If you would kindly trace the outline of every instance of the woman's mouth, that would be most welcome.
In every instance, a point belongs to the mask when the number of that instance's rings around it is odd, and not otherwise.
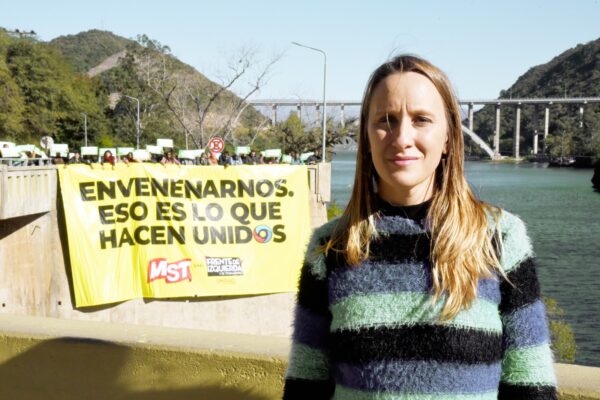
[[[407,166],[412,164],[419,160],[419,158],[418,157],[406,156],[399,156],[397,157],[393,157],[391,160],[395,165],[400,166]]]

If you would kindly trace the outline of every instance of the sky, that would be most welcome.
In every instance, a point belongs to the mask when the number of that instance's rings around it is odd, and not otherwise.
[[[227,61],[238,55],[241,49],[253,49],[257,70],[270,60],[280,57],[270,70],[268,82],[253,99],[321,99],[323,95],[323,76],[324,58],[320,53],[292,45],[293,41],[324,50],[327,55],[326,91],[328,101],[360,101],[369,74],[379,65],[395,54],[410,53],[424,57],[443,69],[448,75],[461,99],[495,99],[501,90],[507,88],[531,67],[547,62],[569,48],[600,38],[600,0],[521,0],[481,1],[474,0],[430,1],[373,0],[369,1],[338,0],[254,1],[215,0],[211,1],[156,0],[136,1],[119,0],[85,1],[28,1],[0,0],[0,26],[9,29],[34,30],[41,40],[48,41],[56,37],[94,29],[107,30],[129,39],[143,33],[169,47],[174,55],[214,80],[225,75]],[[247,90],[247,86],[241,85],[234,89],[241,95]]]

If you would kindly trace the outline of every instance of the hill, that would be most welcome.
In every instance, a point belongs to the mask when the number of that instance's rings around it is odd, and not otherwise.
[[[579,44],[575,47],[565,51],[548,62],[531,68],[516,80],[512,86],[500,92],[499,99],[514,98],[600,97],[600,38],[585,44]],[[556,155],[593,155],[600,156],[600,105],[584,105],[584,114],[580,115],[579,104],[550,106],[550,116],[549,137],[546,144],[549,153]],[[528,155],[533,146],[533,135],[544,131],[544,106],[522,106],[521,143],[522,154]],[[474,129],[481,137],[487,139],[491,144],[495,126],[495,117],[494,106],[485,106],[475,114]],[[515,107],[504,106],[501,110],[502,115],[501,130],[501,154],[511,154],[513,141]]]
[[[60,37],[51,42],[79,72],[85,72],[90,76],[98,78],[112,99],[117,99],[117,103],[113,105],[115,117],[123,116],[129,107],[127,99],[123,100],[121,94],[144,99],[146,116],[155,115],[153,127],[160,131],[176,131],[171,134],[181,136],[182,130],[188,133],[199,146],[204,146],[210,137],[214,135],[228,136],[232,145],[243,144],[244,138],[233,134],[234,129],[259,125],[265,118],[251,106],[247,106],[237,95],[209,79],[191,66],[180,61],[170,53],[169,47],[149,38],[145,35],[138,36],[137,40],[127,39],[106,31],[91,30],[79,34]],[[131,125],[131,118],[120,118],[120,123]],[[119,107],[118,99],[125,103]]]
[[[135,42],[129,39],[124,38],[107,31],[95,30],[91,30],[74,35],[60,36],[49,42],[52,46],[56,47],[71,64],[76,72],[84,73],[101,63],[106,59],[115,54],[125,50],[128,46]]]

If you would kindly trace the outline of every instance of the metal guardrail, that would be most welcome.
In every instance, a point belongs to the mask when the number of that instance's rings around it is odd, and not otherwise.
[[[35,166],[47,166],[52,165],[51,159],[37,159],[15,158],[0,158],[0,165],[5,165],[11,167]]]

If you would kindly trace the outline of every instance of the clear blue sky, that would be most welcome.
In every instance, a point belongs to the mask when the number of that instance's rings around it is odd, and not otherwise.
[[[283,52],[283,57],[276,65],[268,85],[254,98],[321,98],[323,58],[320,54],[290,45],[294,41],[323,49],[328,54],[327,97],[331,100],[359,100],[370,72],[391,55],[400,52],[411,52],[428,58],[447,72],[461,98],[493,98],[532,66],[546,62],[567,49],[600,38],[600,1],[509,0],[497,1],[458,0],[448,1],[321,1],[307,0],[285,1],[180,1],[125,1],[28,1],[0,0],[0,26],[11,29],[35,30],[43,41],[91,29],[103,29],[128,38],[144,33],[164,44],[169,45],[176,56],[213,79],[222,68],[226,58],[242,46],[259,48],[264,59]]]

